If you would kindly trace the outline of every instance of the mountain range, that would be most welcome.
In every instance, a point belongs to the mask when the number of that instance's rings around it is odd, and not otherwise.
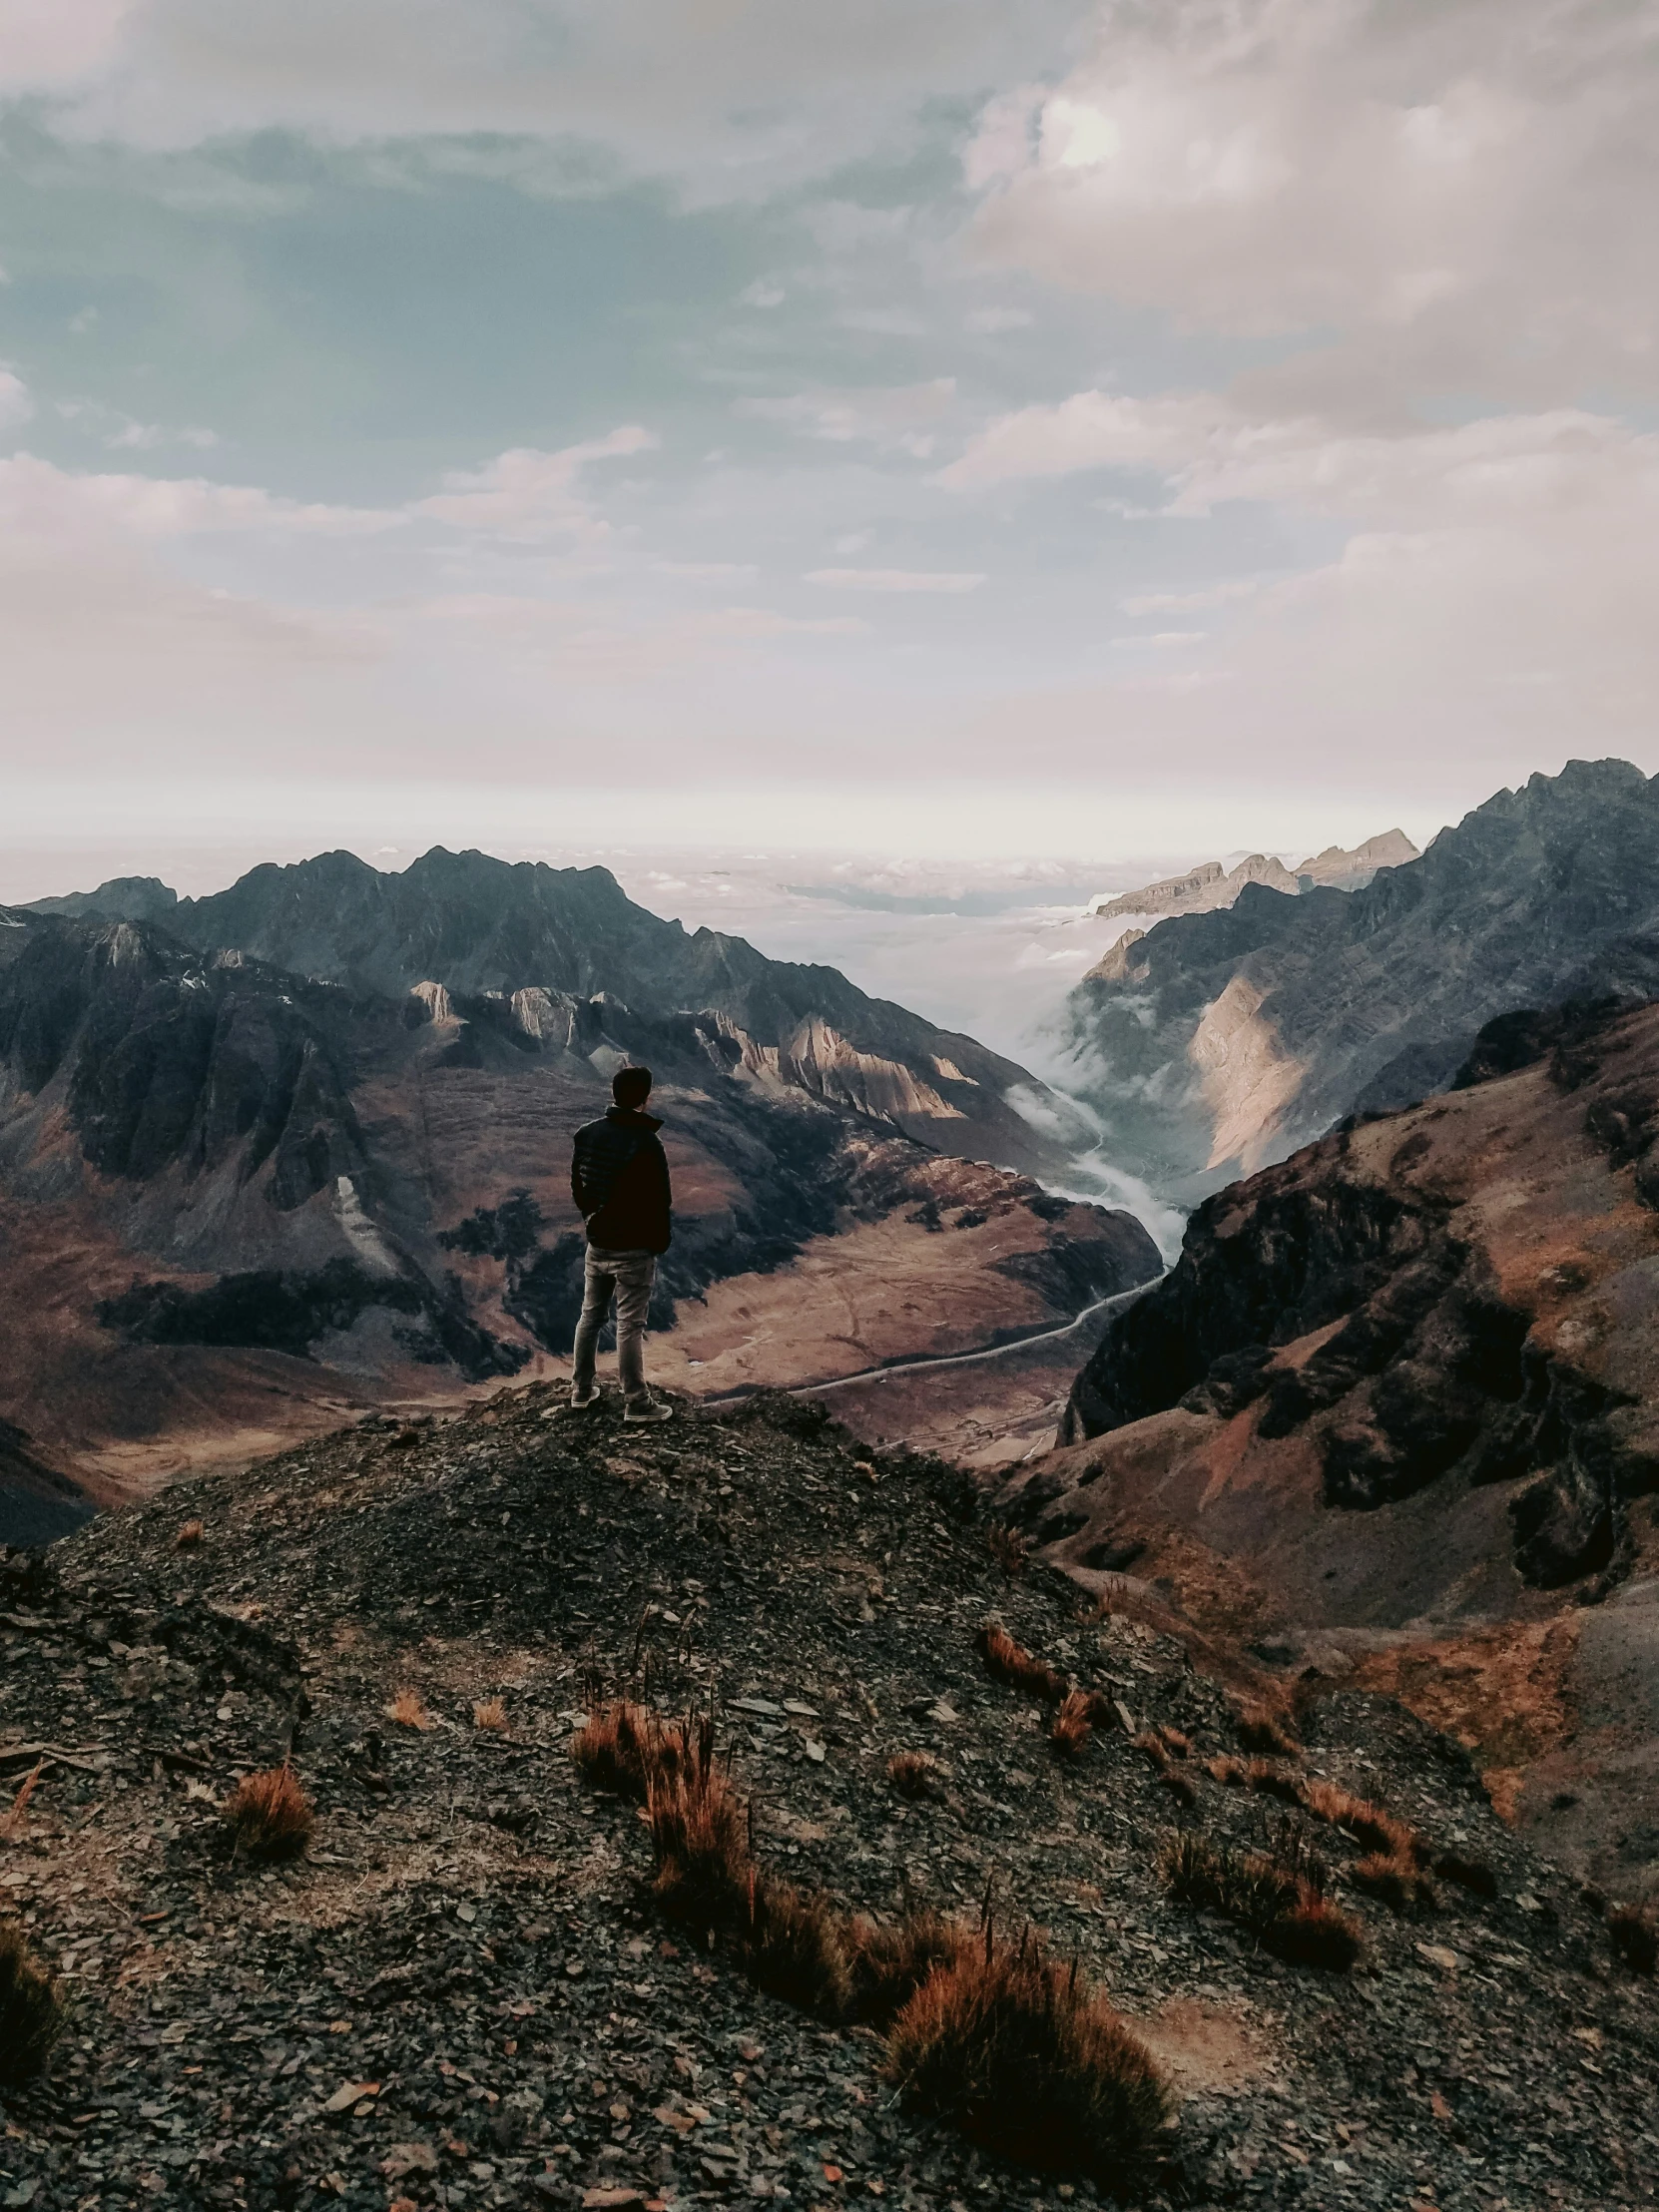
[[[0,1409],[41,1464],[81,1477],[95,1500],[332,1423],[363,1403],[416,1399],[528,1371],[567,1351],[580,1299],[583,1242],[567,1184],[571,1132],[609,1103],[608,1075],[627,1058],[654,1066],[676,1188],[676,1235],[652,1313],[668,1378],[733,1388],[817,1379],[1038,1332],[1159,1271],[1157,1248],[1131,1217],[1048,1197],[1031,1174],[1063,1164],[1064,1105],[1021,1067],[857,990],[834,970],[770,961],[742,940],[665,921],[629,901],[604,869],[557,871],[437,850],[394,877],[343,854],[256,871],[214,898],[177,900],[154,882],[130,879],[47,907],[0,909]],[[54,1510],[31,1476],[27,1526]],[[0,1492],[22,1501],[26,1485],[0,1467]]]
[[[1187,1203],[1293,1151],[1354,1110],[1397,1107],[1446,1085],[1484,1023],[1505,1012],[1603,994],[1638,1000],[1659,993],[1659,784],[1625,762],[1569,763],[1560,775],[1500,793],[1433,839],[1420,857],[1380,869],[1371,882],[1349,893],[1318,885],[1297,895],[1247,882],[1230,908],[1173,916],[1115,946],[1070,994],[1067,1021],[1080,1090],[1104,1116],[1113,1160]]]

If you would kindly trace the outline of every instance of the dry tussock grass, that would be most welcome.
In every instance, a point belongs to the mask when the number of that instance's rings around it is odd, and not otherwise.
[[[498,1695],[484,1700],[475,1701],[472,1708],[473,1725],[483,1731],[504,1734],[508,1732],[509,1723],[505,1703]]]
[[[1631,1905],[1615,1907],[1608,1915],[1609,1937],[1615,1954],[1634,1971],[1651,1977],[1659,1965],[1659,1924],[1648,1909]]]
[[[1180,1805],[1189,1809],[1197,1804],[1199,1793],[1195,1781],[1174,1762],[1186,1759],[1190,1751],[1188,1739],[1178,1731],[1164,1728],[1146,1730],[1132,1740],[1132,1748],[1140,1752],[1157,1773],[1160,1781]]]
[[[1334,1971],[1349,1971],[1364,1955],[1364,1937],[1359,1924],[1328,1899],[1315,1893],[1300,1897],[1292,1909],[1274,1920],[1261,1934],[1265,1945],[1288,1963],[1316,1966]]]
[[[0,1927],[0,2082],[19,2083],[41,2072],[66,2022],[67,2008],[55,1977],[36,1957],[24,1934],[15,1923]]]
[[[596,1786],[645,1804],[653,1777],[666,1778],[678,1769],[684,1753],[684,1729],[678,1724],[666,1723],[653,1709],[626,1698],[594,1710],[571,1744],[572,1757],[584,1774]]]
[[[200,1544],[205,1538],[205,1524],[200,1518],[193,1518],[183,1523],[178,1530],[174,1540],[175,1548],[181,1549],[190,1548]]]
[[[5,1816],[0,1819],[0,1837],[9,1842],[18,1841],[26,1831],[28,1809],[39,1786],[44,1772],[44,1760],[38,1762],[21,1783]]]
[[[764,1879],[752,1865],[749,1871],[749,1906],[744,1958],[751,1982],[767,1992],[831,2022],[843,2019],[850,2009],[853,1979],[841,1922],[822,1893],[803,1893],[788,1883]]]
[[[897,1794],[908,1799],[917,1800],[937,1795],[940,1787],[940,1769],[937,1761],[927,1752],[909,1750],[894,1755],[887,1764],[886,1774],[889,1784]]]
[[[1208,1770],[1215,1780],[1229,1787],[1245,1787],[1249,1783],[1250,1763],[1234,1755],[1222,1755],[1208,1761]]]
[[[1214,1910],[1250,1929],[1268,1948],[1289,1962],[1346,1971],[1364,1954],[1361,1928],[1324,1895],[1324,1871],[1297,1839],[1283,1838],[1272,1853],[1251,1853],[1216,1844],[1195,1830],[1167,1837],[1160,1858],[1160,1875],[1173,1898],[1194,1908]]]
[[[1298,1756],[1300,1745],[1292,1732],[1263,1705],[1243,1705],[1236,1713],[1236,1728],[1240,1745],[1247,1751],[1291,1758]]]
[[[1073,1963],[1069,1969],[1052,1961],[1028,1932],[1019,1944],[996,1949],[989,1927],[983,1941],[929,1974],[893,2021],[885,2072],[908,2101],[954,2125],[996,2156],[1050,2171],[1079,2171],[1108,2184],[1130,2175],[1144,2160],[1172,2108],[1169,2092],[1148,2050]]]
[[[852,1975],[850,2007],[852,2017],[884,2030],[933,1971],[954,1965],[973,1944],[969,1934],[929,1908],[910,1909],[897,1924],[878,1924],[860,1917],[847,1925],[845,1938]]]
[[[274,1862],[301,1856],[314,1830],[314,1809],[287,1764],[243,1778],[224,1805],[223,1817],[232,1834],[236,1855],[259,1862]]]
[[[1422,1917],[1438,1909],[1439,1895],[1431,1878],[1410,1861],[1374,1852],[1361,1859],[1349,1871],[1351,1880],[1398,1914]]]
[[[1050,1741],[1063,1757],[1076,1758],[1085,1750],[1093,1732],[1094,1722],[1093,1703],[1089,1695],[1072,1687],[1066,1693],[1055,1711],[1048,1732]]]
[[[1374,1803],[1359,1798],[1333,1784],[1315,1780],[1302,1785],[1299,1802],[1307,1812],[1350,1835],[1371,1853],[1415,1865],[1425,1859],[1425,1851],[1413,1829]]]
[[[1244,1779],[1245,1786],[1254,1792],[1267,1795],[1294,1808],[1304,1805],[1304,1793],[1301,1778],[1267,1758],[1255,1757],[1248,1762]]]
[[[648,1768],[646,1803],[658,1867],[652,1893],[663,1912],[704,1929],[735,1925],[746,1911],[752,1889],[746,1808],[733,1792],[726,1769],[716,1760],[713,1722],[705,1717],[684,1730],[677,1762]]]
[[[392,1700],[384,1707],[385,1716],[397,1725],[419,1732],[430,1731],[435,1725],[418,1692],[412,1688],[404,1687],[396,1691]]]
[[[1014,1640],[1000,1623],[988,1622],[978,1632],[977,1642],[986,1670],[993,1678],[1022,1693],[1047,1702],[1058,1703],[1066,1697],[1069,1685],[1065,1677],[1034,1657]]]
[[[998,1955],[988,1924],[981,1942],[931,1910],[911,1910],[893,1925],[845,1916],[826,1897],[769,1877],[754,1863],[745,1808],[716,1758],[711,1720],[666,1726],[647,1709],[623,1703],[593,1715],[585,1731],[584,1772],[629,1778],[641,1772],[657,1864],[653,1893],[661,1910],[700,1929],[725,1929],[738,1937],[753,1984],[829,2022],[860,2022],[888,2033],[888,2075],[906,2095],[1000,2154],[1039,2166],[1115,2177],[1136,2165],[1170,2110],[1168,2093],[1145,2048],[1075,1968],[1054,1967],[1031,1937]],[[934,1763],[922,1754],[900,1754],[888,1770],[931,1777]]]

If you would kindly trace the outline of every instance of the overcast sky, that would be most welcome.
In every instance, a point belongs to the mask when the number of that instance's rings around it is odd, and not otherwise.
[[[1612,752],[1659,770],[1659,11],[1645,0],[0,0],[0,846],[217,836],[232,846],[601,836],[620,823],[655,840],[754,837],[933,850],[1187,853],[1360,836],[1399,821],[1416,835],[1536,769]]]

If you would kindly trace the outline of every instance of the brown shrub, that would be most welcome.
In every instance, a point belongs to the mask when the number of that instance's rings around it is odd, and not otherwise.
[[[1607,1923],[1611,1944],[1616,1955],[1634,1971],[1651,1977],[1659,1964],[1659,1926],[1648,1909],[1630,1905],[1615,1907],[1609,1914]]]
[[[1222,1755],[1211,1760],[1208,1764],[1208,1770],[1214,1779],[1228,1787],[1247,1787],[1250,1770],[1249,1763],[1233,1755]]]
[[[665,1723],[651,1708],[624,1698],[593,1712],[573,1740],[570,1754],[585,1776],[595,1786],[643,1803],[647,1802],[653,1775],[677,1772],[684,1753],[684,1729]]]
[[[1054,1964],[1030,1936],[997,1952],[987,1932],[986,1940],[930,1974],[899,2013],[891,2029],[885,2073],[910,2102],[950,2123],[997,2156],[1042,2169],[1079,2172],[1111,2183],[1141,2165],[1172,2108],[1169,2091],[1146,2048],[1079,1970]]]
[[[472,1712],[474,1727],[485,1731],[504,1734],[508,1732],[508,1716],[504,1701],[498,1696],[474,1702]]]
[[[1048,1731],[1050,1740],[1057,1752],[1068,1758],[1078,1758],[1086,1748],[1093,1732],[1090,1697],[1073,1687],[1068,1690],[1055,1711]]]
[[[1433,1859],[1433,1873],[1483,1899],[1494,1899],[1498,1893],[1497,1877],[1488,1863],[1451,1852],[1442,1852]]]
[[[409,1686],[398,1690],[391,1701],[384,1709],[385,1715],[397,1725],[419,1732],[429,1731],[435,1725],[418,1692]]]
[[[887,1764],[886,1774],[889,1784],[898,1795],[913,1800],[937,1796],[940,1786],[940,1773],[938,1762],[928,1753],[911,1749],[894,1755]]]
[[[1019,1529],[994,1522],[987,1530],[986,1547],[991,1557],[1010,1581],[1023,1573],[1029,1558],[1029,1542]]]
[[[1378,1805],[1358,1798],[1337,1786],[1314,1780],[1301,1786],[1300,1801],[1305,1810],[1351,1836],[1371,1853],[1415,1864],[1427,1855],[1413,1830]]]
[[[1157,1733],[1167,1750],[1173,1758],[1184,1760],[1191,1756],[1191,1741],[1181,1730],[1165,1725],[1158,1728]]]
[[[831,2022],[845,2017],[854,1985],[840,1922],[821,1893],[804,1894],[787,1883],[765,1880],[751,1867],[745,1948],[746,1970],[756,1987]]]
[[[194,1547],[202,1542],[206,1534],[204,1522],[197,1517],[183,1523],[178,1530],[174,1540],[175,1548],[181,1549]]]
[[[1239,1743],[1247,1751],[1270,1754],[1285,1758],[1297,1757],[1300,1747],[1291,1731],[1263,1705],[1246,1705],[1237,1710],[1236,1726]]]
[[[315,1824],[313,1807],[288,1765],[283,1765],[245,1777],[226,1801],[222,1815],[231,1832],[236,1855],[255,1861],[273,1862],[300,1857],[311,1837]]]
[[[953,1965],[973,1946],[971,1936],[930,1909],[913,1909],[894,1925],[878,1924],[859,1917],[844,1932],[852,1978],[851,2015],[878,2028],[885,2028],[935,1970]]]
[[[704,1929],[739,1923],[748,1911],[751,1873],[746,1810],[715,1757],[713,1722],[706,1717],[684,1731],[677,1765],[648,1770],[647,1810],[658,1865],[652,1892],[663,1912]]]
[[[1397,1913],[1420,1917],[1437,1909],[1439,1901],[1438,1894],[1431,1879],[1410,1861],[1374,1853],[1358,1861],[1349,1871],[1353,1882]]]
[[[41,2072],[66,2022],[67,2008],[55,1977],[35,1956],[22,1930],[13,1923],[0,1928],[0,2082],[19,2083]]]
[[[1141,1753],[1159,1773],[1167,1773],[1170,1763],[1170,1755],[1160,1734],[1147,1729],[1131,1740],[1131,1748]]]
[[[992,1677],[1025,1694],[1045,1701],[1058,1703],[1065,1698],[1069,1687],[1066,1678],[1035,1658],[1015,1641],[999,1623],[989,1622],[979,1630],[977,1643],[987,1671]]]

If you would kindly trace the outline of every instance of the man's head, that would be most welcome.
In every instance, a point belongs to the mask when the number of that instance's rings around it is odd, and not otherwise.
[[[653,1078],[651,1071],[647,1067],[630,1065],[617,1069],[612,1078],[613,1099],[619,1108],[630,1111],[637,1111],[643,1107],[652,1090]]]

